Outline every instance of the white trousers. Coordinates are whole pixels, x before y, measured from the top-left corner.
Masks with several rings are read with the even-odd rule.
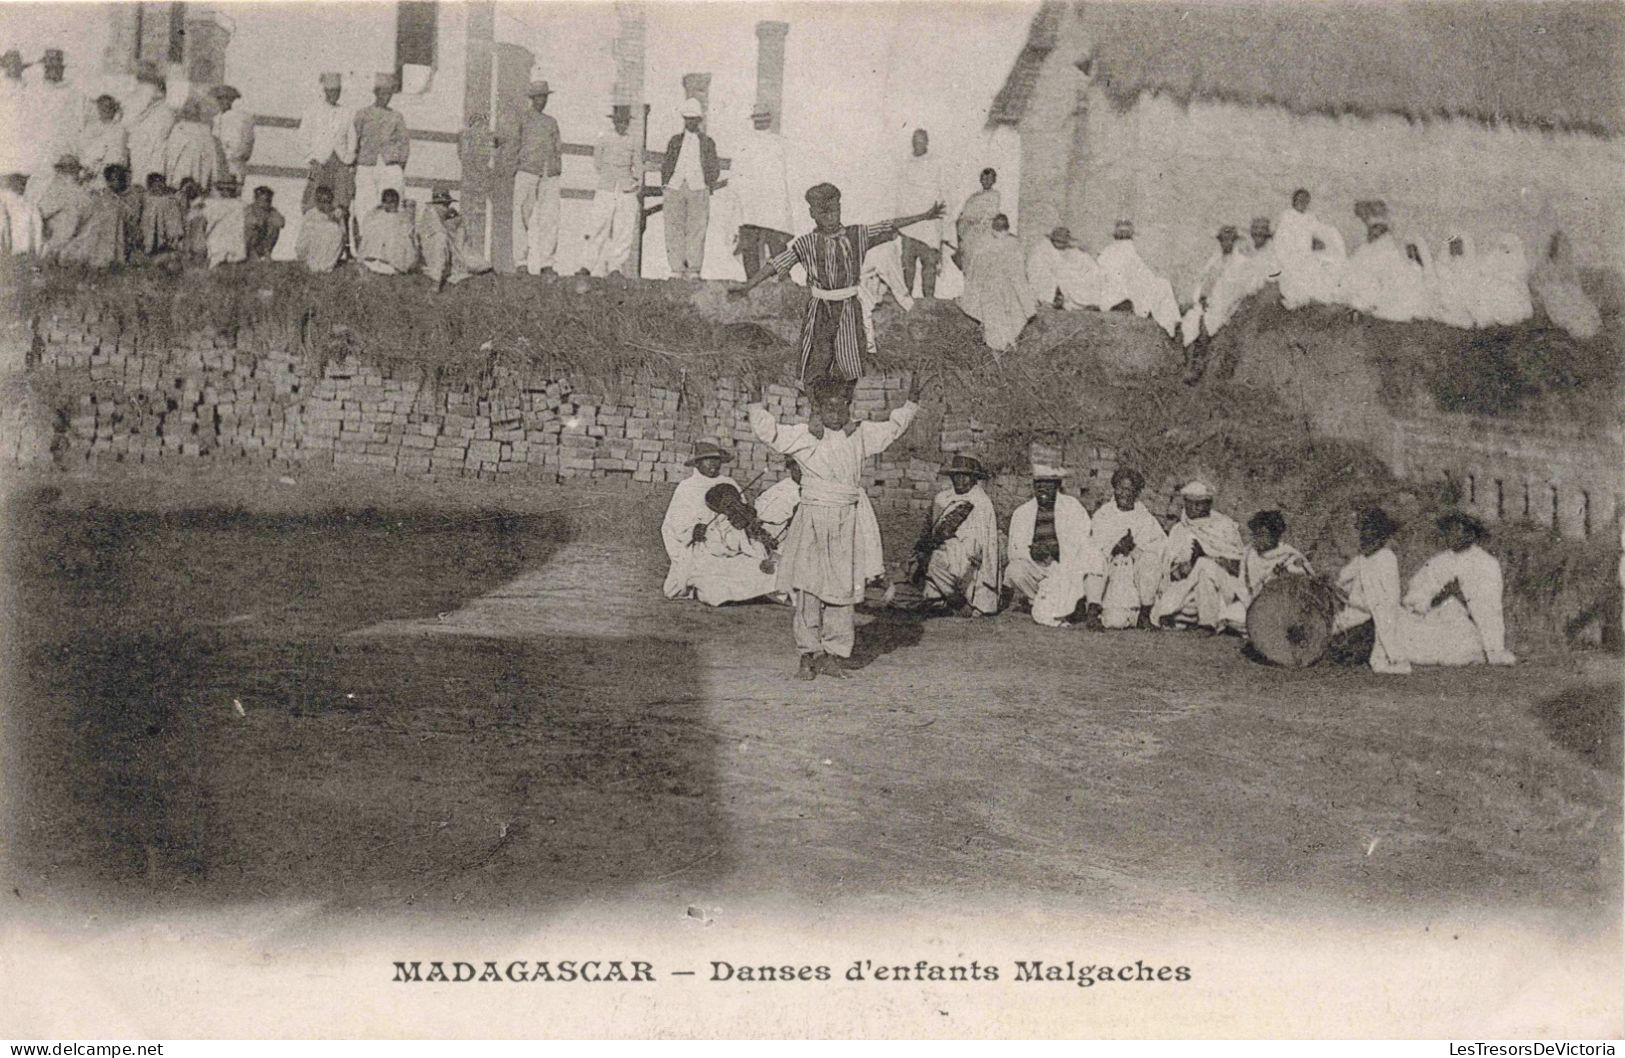
[[[523,171],[515,172],[513,194],[513,256],[516,270],[539,274],[542,270],[554,267],[558,241],[561,177],[543,177]]]
[[[638,221],[639,200],[636,193],[599,189],[595,193],[589,208],[585,253],[581,264],[595,276],[605,276],[611,272],[623,270],[628,261]]]
[[[1170,616],[1187,620],[1205,628],[1218,628],[1227,607],[1238,598],[1237,578],[1208,556],[1197,560],[1187,578],[1181,581],[1171,581],[1164,586],[1153,605],[1151,620],[1157,621]]]

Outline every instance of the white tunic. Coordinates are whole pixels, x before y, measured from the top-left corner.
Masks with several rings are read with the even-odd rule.
[[[95,186],[102,186],[100,182],[105,167],[112,165],[127,165],[129,160],[126,129],[118,121],[104,122],[98,119],[84,127],[76,153],[85,171]]]
[[[782,540],[788,529],[791,520],[800,502],[800,485],[792,477],[786,477],[763,492],[755,501],[755,510],[765,529],[776,539]]]
[[[1093,257],[1077,247],[1058,249],[1047,239],[1038,241],[1029,253],[1027,261],[1028,282],[1039,305],[1051,305],[1059,291],[1065,309],[1104,308],[1102,302],[1104,282],[1102,274]]]
[[[1346,262],[1339,301],[1363,313],[1395,322],[1405,322],[1435,315],[1430,297],[1432,280],[1425,268],[1418,265],[1407,256],[1403,245],[1389,232],[1358,247]]]
[[[213,133],[220,144],[227,165],[240,180],[246,175],[245,170],[251,158],[255,142],[254,125],[254,115],[235,107],[216,116],[213,122]]]
[[[1054,525],[1059,551],[1059,561],[1036,562],[1031,552],[1038,511],[1037,498],[1029,499],[1012,513],[1009,528],[1006,580],[1019,585],[1036,583],[1038,589],[1032,596],[1032,614],[1035,622],[1054,628],[1073,612],[1085,593],[1085,577],[1104,573],[1104,558],[1091,542],[1091,520],[1082,503],[1073,496],[1057,494],[1054,507]]]
[[[782,425],[760,404],[750,404],[746,410],[755,436],[781,454],[792,456],[802,468],[801,499],[782,549],[778,572],[778,590],[809,592],[827,604],[845,606],[861,601],[866,583],[884,565],[878,528],[861,485],[865,460],[884,451],[910,426],[919,408],[910,401],[892,412],[886,422],[851,423],[846,430],[829,430],[804,424]]]
[[[1239,303],[1254,291],[1255,273],[1247,255],[1238,245],[1230,254],[1219,252],[1209,258],[1191,295],[1190,308],[1181,320],[1181,336],[1186,346],[1192,345],[1203,331],[1211,337],[1224,326]]]
[[[80,137],[85,121],[85,100],[77,90],[64,82],[42,82],[32,85],[25,97],[26,124],[19,129],[7,130],[7,136],[20,132],[35,145],[32,168],[36,172],[48,172],[61,156],[75,153],[80,144]]]
[[[143,100],[138,94],[126,119],[132,184],[143,186],[151,173],[166,173],[165,153],[169,135],[176,122],[176,113],[150,85],[142,85],[149,95]]]
[[[1397,558],[1392,550],[1385,547],[1370,555],[1357,555],[1346,564],[1338,574],[1338,586],[1346,598],[1346,604],[1334,620],[1334,631],[1341,631],[1374,621],[1375,635],[1369,665],[1374,672],[1386,674],[1408,674],[1413,670],[1405,655],[1401,619],[1401,590]]]
[[[1526,254],[1521,239],[1509,233],[1501,233],[1491,237],[1480,264],[1479,318],[1481,326],[1512,325],[1529,319],[1534,311],[1528,282],[1529,272]]]
[[[1430,558],[1413,577],[1402,601],[1408,615],[1402,626],[1406,657],[1417,664],[1460,665],[1486,662],[1499,665],[1513,665],[1516,659],[1505,647],[1502,570],[1499,561],[1475,544],[1463,551],[1444,551]],[[1451,582],[1457,583],[1467,604],[1453,597],[1435,607],[1431,601]]]
[[[1142,259],[1131,239],[1114,239],[1110,245],[1101,251],[1097,262],[1102,275],[1101,306],[1109,308],[1125,300],[1129,300],[1136,315],[1151,318],[1171,337],[1181,318],[1170,281],[1154,272]]]
[[[716,516],[705,503],[705,493],[714,486],[721,484],[737,485],[730,476],[705,477],[697,469],[676,486],[662,524],[662,540],[671,564],[663,590],[668,599],[684,594],[689,585],[689,568],[692,556],[690,548],[695,524],[710,524]]]
[[[739,212],[739,223],[770,229],[789,234],[794,232],[784,138],[779,134],[754,129],[747,134],[733,154],[727,179],[730,187],[734,190]]]
[[[355,111],[347,106],[327,104],[325,97],[312,103],[302,114],[299,127],[301,148],[307,164],[317,164],[327,161],[330,156],[336,155],[341,163],[348,165],[354,164],[356,159],[357,139],[354,123]]]
[[[1273,245],[1281,267],[1280,286],[1284,305],[1290,309],[1312,302],[1337,303],[1347,249],[1340,232],[1333,226],[1322,222],[1311,212],[1288,208],[1277,219]],[[1316,238],[1323,244],[1321,250],[1313,248]]]
[[[1478,324],[1481,277],[1480,265],[1470,236],[1463,233],[1452,233],[1446,239],[1434,261],[1434,282],[1437,319],[1452,326],[1470,328]],[[1449,243],[1459,239],[1462,243],[1462,254],[1451,255]]]
[[[998,610],[1003,570],[1000,553],[1000,539],[996,510],[991,499],[979,483],[960,495],[951,487],[941,490],[932,501],[932,521],[934,526],[954,506],[968,502],[974,509],[951,537],[931,554],[927,571],[926,598],[950,598],[957,595],[982,614],[992,614]]]
[[[947,202],[944,179],[939,160],[928,152],[923,156],[909,155],[900,166],[897,178],[896,216],[910,216],[927,212],[934,204]],[[900,234],[923,243],[934,249],[942,244],[944,233],[944,220],[940,219],[920,221],[900,230]]]

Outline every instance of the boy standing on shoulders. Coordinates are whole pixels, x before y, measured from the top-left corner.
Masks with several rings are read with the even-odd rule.
[[[797,677],[809,681],[821,674],[844,679],[854,644],[854,607],[862,598],[869,571],[879,564],[879,535],[867,530],[859,509],[865,498],[860,485],[865,460],[882,452],[901,436],[917,415],[918,375],[911,377],[908,401],[882,422],[852,422],[847,382],[826,377],[812,384],[812,415],[809,424],[780,425],[758,399],[747,408],[751,428],[759,440],[796,461],[802,470],[801,497],[782,547],[777,573],[777,589],[789,595],[793,608],[793,633],[801,657]]]

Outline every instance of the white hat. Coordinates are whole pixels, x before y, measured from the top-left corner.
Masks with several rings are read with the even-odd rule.
[[[1181,497],[1188,499],[1213,499],[1214,493],[1210,486],[1198,480],[1193,480],[1184,486],[1180,492]]]
[[[704,110],[702,105],[699,100],[689,96],[682,104],[680,110],[680,115],[685,118],[698,118],[704,116]]]
[[[1031,477],[1035,480],[1062,480],[1066,478],[1069,472],[1064,468],[1057,466],[1041,463],[1035,463],[1032,468]]]

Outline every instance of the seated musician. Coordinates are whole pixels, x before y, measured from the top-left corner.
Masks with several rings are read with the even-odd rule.
[[[756,514],[768,532],[777,540],[782,540],[788,531],[791,520],[800,503],[802,474],[800,466],[794,459],[786,459],[789,475],[761,493],[754,503]]]
[[[1283,514],[1278,509],[1255,512],[1247,524],[1251,539],[1251,546],[1243,558],[1236,599],[1225,608],[1217,631],[1235,631],[1245,635],[1247,610],[1265,584],[1281,573],[1293,573],[1309,576],[1314,575],[1307,559],[1298,549],[1283,541],[1287,525]]]
[[[1151,615],[1151,628],[1172,628],[1178,623],[1216,630],[1224,611],[1237,597],[1243,548],[1237,524],[1228,516],[1213,510],[1213,490],[1203,482],[1191,481],[1181,491],[1183,508],[1179,521],[1171,528],[1163,555],[1163,573]]]
[[[662,524],[662,539],[670,564],[663,591],[667,599],[692,597],[688,567],[697,543],[703,543],[709,526],[716,515],[705,504],[706,491],[719,483],[736,484],[732,478],[721,474],[722,463],[731,459],[731,453],[719,446],[708,442],[698,442],[686,465],[694,468],[694,473],[676,486]]]
[[[775,591],[776,565],[769,557],[776,554],[777,545],[733,483],[724,482],[711,486],[705,493],[706,507],[715,515],[700,539],[693,543],[687,569],[688,585],[702,604],[716,606],[768,596]]]
[[[927,607],[947,607],[963,617],[992,615],[997,612],[1002,584],[1002,567],[997,517],[993,502],[980,483],[988,476],[978,459],[956,454],[942,472],[948,475],[952,486],[939,492],[933,501],[930,520],[915,550],[916,580],[923,579],[921,588]]]
[[[1085,577],[1086,606],[1085,626],[1091,630],[1149,628],[1151,608],[1157,596],[1167,535],[1161,524],[1139,499],[1144,486],[1144,476],[1132,468],[1118,467],[1110,478],[1113,496],[1098,507],[1091,520],[1091,541],[1106,563],[1102,574]]]
[[[1067,622],[1084,598],[1086,577],[1104,572],[1104,561],[1090,540],[1091,520],[1081,501],[1060,492],[1066,469],[1035,464],[1032,475],[1034,497],[1016,509],[1011,516],[1005,577],[1016,597],[1028,600],[1035,623],[1056,628]]]
[[[1356,519],[1359,553],[1342,568],[1336,579],[1344,604],[1334,619],[1331,655],[1335,660],[1351,664],[1368,663],[1373,672],[1385,674],[1409,674],[1412,670],[1405,653],[1401,625],[1401,584],[1397,557],[1388,544],[1397,529],[1383,508],[1371,508],[1361,511]]]
[[[1413,663],[1452,666],[1474,664],[1514,665],[1517,658],[1506,648],[1503,610],[1503,576],[1500,562],[1478,545],[1487,530],[1477,518],[1461,512],[1450,512],[1437,519],[1436,526],[1445,549],[1428,560],[1413,576],[1402,600],[1401,630],[1407,659]]]

